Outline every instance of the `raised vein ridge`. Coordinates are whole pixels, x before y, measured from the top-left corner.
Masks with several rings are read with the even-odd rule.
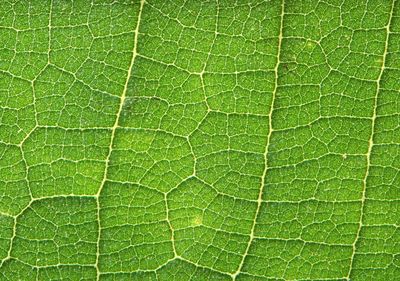
[[[381,87],[381,79],[385,68],[386,56],[388,52],[388,45],[390,33],[390,25],[392,21],[396,0],[393,0],[392,3],[388,22],[386,26],[386,36],[381,68],[376,82],[377,83],[375,96],[374,99],[373,115],[371,119],[372,120],[370,137],[368,143],[368,150],[366,155],[367,161],[367,166],[365,174],[363,180],[363,186],[361,202],[360,217],[356,237],[352,245],[352,252],[349,269],[346,279],[350,280],[351,273],[353,268],[354,259],[356,251],[356,246],[359,239],[361,230],[363,226],[363,219],[366,197],[366,191],[367,179],[369,175],[371,164],[371,155],[372,149],[374,145],[374,136],[375,126],[377,114],[377,107],[378,103],[379,91]]]
[[[250,238],[247,245],[239,266],[237,270],[233,275],[233,280],[236,280],[236,278],[240,273],[243,267],[245,259],[249,252],[250,247],[254,239],[254,235],[257,218],[258,218],[262,202],[263,193],[264,189],[266,175],[268,168],[268,164],[267,153],[268,155],[270,141],[273,130],[272,125],[272,116],[274,108],[275,99],[278,86],[278,69],[280,62],[280,56],[283,34],[283,25],[284,11],[285,1],[283,0],[281,4],[280,27],[278,38],[278,43],[277,60],[274,69],[274,88],[272,94],[272,99],[270,111],[268,115],[269,131],[267,137],[265,150],[263,155],[264,159],[264,168],[262,176],[257,202],[257,206],[253,222],[251,227]]]
[[[115,132],[118,127],[119,121],[123,107],[128,87],[129,80],[131,76],[133,66],[138,53],[137,52],[137,46],[139,30],[141,18],[145,0],[141,0],[138,14],[136,27],[134,31],[134,43],[130,65],[128,69],[127,76],[122,94],[120,98],[119,108],[117,114],[114,125],[111,129],[111,136],[109,150],[106,160],[104,175],[97,193],[95,196],[96,198],[97,209],[98,233],[97,248],[96,257],[96,261],[97,281],[100,277],[99,263],[100,249],[100,234],[101,230],[100,213],[100,208],[99,197],[107,179],[107,175],[109,166],[110,158],[115,137]]]

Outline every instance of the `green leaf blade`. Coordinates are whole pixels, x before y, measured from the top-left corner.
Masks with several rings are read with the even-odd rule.
[[[400,84],[400,4],[398,0],[354,1],[178,1],[51,1],[6,2],[0,10],[0,95],[0,280],[396,280],[399,273],[399,226]]]

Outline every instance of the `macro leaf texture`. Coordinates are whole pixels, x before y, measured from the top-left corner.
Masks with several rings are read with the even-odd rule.
[[[400,280],[400,0],[193,0],[47,0],[15,1],[1,2],[0,14],[0,280],[256,280]]]

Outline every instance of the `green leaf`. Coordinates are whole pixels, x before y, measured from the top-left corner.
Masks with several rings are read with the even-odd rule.
[[[0,280],[326,280],[399,280],[400,272],[400,0],[285,0],[111,0],[75,0],[13,1],[2,1],[0,13]]]

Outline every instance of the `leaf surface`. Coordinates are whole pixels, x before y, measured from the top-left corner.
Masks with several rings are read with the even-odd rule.
[[[398,280],[400,275],[400,188],[400,4],[399,0],[281,1],[270,0],[108,1],[5,1],[0,8],[0,218],[0,280]]]

